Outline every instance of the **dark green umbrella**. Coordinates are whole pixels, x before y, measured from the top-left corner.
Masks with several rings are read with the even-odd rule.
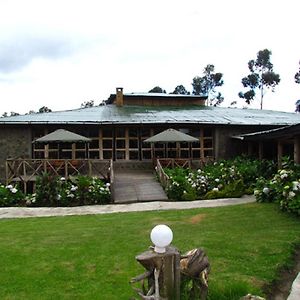
[[[182,132],[178,131],[174,129],[168,129],[151,137],[143,141],[152,143],[159,142],[165,143],[172,142],[197,142],[200,140],[196,138]]]
[[[73,143],[80,142],[89,142],[92,140],[91,139],[72,132],[63,129],[59,129],[46,135],[35,140],[34,142],[46,143],[55,142],[69,142]]]

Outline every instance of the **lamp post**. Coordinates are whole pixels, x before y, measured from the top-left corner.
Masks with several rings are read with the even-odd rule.
[[[150,236],[150,238],[154,245],[154,251],[157,253],[165,253],[166,251],[166,247],[170,245],[173,239],[173,233],[171,229],[168,226],[164,225],[156,225],[152,230]]]
[[[136,256],[136,260],[147,270],[142,274],[131,279],[131,283],[142,282],[142,288],[134,288],[141,298],[145,300],[180,300],[180,289],[182,288],[185,294],[189,294],[190,299],[206,300],[208,292],[208,275],[210,271],[210,264],[204,250],[200,248],[196,248],[189,251],[182,256],[177,249],[171,245],[173,238],[173,232],[168,226],[161,224],[154,227],[150,234],[150,238],[154,246],[149,248],[151,249]],[[182,283],[181,287],[181,279],[183,279]]]
[[[132,283],[147,279],[147,287],[143,284],[143,290],[136,290],[142,299],[151,299],[158,300],[162,299],[175,300],[180,300],[180,253],[176,248],[170,245],[173,238],[172,230],[167,225],[160,224],[153,228],[150,234],[150,238],[154,246],[147,251],[142,253],[135,258],[147,271],[143,274],[131,280]]]

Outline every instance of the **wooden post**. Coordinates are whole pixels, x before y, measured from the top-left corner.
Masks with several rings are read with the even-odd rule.
[[[142,282],[142,289],[134,288],[142,299],[163,300],[179,300],[182,292],[189,295],[189,299],[193,299],[206,300],[208,293],[208,276],[210,272],[210,264],[208,258],[203,249],[199,248],[192,249],[182,256],[176,248],[169,246],[163,254],[156,253],[152,250],[144,252],[136,257],[137,261],[146,269],[146,272],[132,279],[130,283]],[[148,285],[145,287],[145,279],[147,279]]]
[[[300,162],[300,139],[298,136],[294,138],[294,160],[295,164],[299,164]]]
[[[99,140],[99,159],[102,160],[103,160],[103,133],[101,128],[99,128],[99,138],[98,136]]]
[[[71,148],[72,146],[71,150],[72,148],[71,152],[72,150],[71,159],[74,160],[76,159],[76,144],[74,143],[72,143]]]
[[[147,251],[137,256],[136,259],[147,271],[144,278],[141,278],[144,276],[139,276],[131,280],[132,283],[142,280],[139,278],[145,279],[145,277],[148,277],[148,287],[145,295],[143,295],[142,290],[138,291],[139,295],[144,299],[149,299],[146,297],[151,295],[155,298],[150,298],[157,300],[163,299],[174,300],[180,300],[180,252],[174,247],[170,246],[166,248],[166,253],[157,253],[152,250]]]
[[[261,140],[259,143],[259,159],[262,160],[263,158],[263,143]]]
[[[282,159],[283,151],[282,142],[280,141],[278,141],[277,146],[277,154],[278,168],[281,168],[282,166]]]
[[[248,156],[252,156],[253,152],[253,143],[249,141],[247,143],[247,148]]]
[[[50,158],[49,157],[49,144],[46,144],[44,147],[44,152],[45,150],[44,154],[45,152],[44,157],[46,159]]]
[[[127,128],[125,128],[125,160],[129,160],[129,129]]]
[[[92,176],[92,163],[89,159],[88,161],[88,175],[91,176]]]

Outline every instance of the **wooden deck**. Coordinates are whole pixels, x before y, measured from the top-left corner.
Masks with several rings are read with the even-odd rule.
[[[113,181],[113,176],[112,160],[86,159],[79,159],[75,160],[61,159],[8,159],[6,162],[6,184],[10,184],[12,182],[20,182],[23,184],[25,194],[27,191],[27,185],[30,183],[35,182],[37,176],[39,176],[46,172],[53,175],[63,177],[67,179],[72,176],[84,175],[100,177],[107,181]]]
[[[19,182],[23,185],[25,194],[28,190],[28,185],[35,183],[37,177],[41,175],[45,172],[68,179],[73,176],[81,175],[96,176],[110,182],[112,197],[114,203],[124,203],[150,201],[164,201],[168,200],[163,188],[168,187],[169,182],[169,178],[164,172],[163,168],[184,167],[191,168],[191,160],[187,159],[160,159],[156,161],[156,175],[153,169],[149,169],[147,164],[143,168],[141,163],[139,168],[134,169],[127,166],[121,169],[117,168],[114,170],[113,160],[87,159],[70,160],[46,159],[8,159],[6,162],[6,183]],[[157,181],[156,176],[160,178],[162,185]],[[202,160],[200,163],[203,164]]]

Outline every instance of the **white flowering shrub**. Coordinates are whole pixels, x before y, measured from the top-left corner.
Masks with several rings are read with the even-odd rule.
[[[169,176],[170,180],[170,184],[167,186],[166,191],[168,198],[174,200],[178,201],[183,200],[195,200],[197,196],[196,192],[196,188],[193,180],[190,176],[190,172],[188,169],[180,168],[176,168],[174,169],[165,169],[166,172]]]
[[[294,213],[300,216],[300,176],[299,167],[288,165],[289,169],[280,169],[269,181],[263,178],[259,178],[254,192],[255,197],[258,202],[275,202],[279,204],[282,210]]]
[[[170,183],[167,189],[168,198],[175,200],[213,199],[215,198],[230,197],[239,197],[246,193],[252,193],[257,177],[261,174],[270,174],[274,169],[274,163],[266,161],[251,160],[251,159],[238,157],[237,159],[217,162],[205,166],[201,169],[195,171],[181,168],[165,169],[166,172],[170,179]]]
[[[110,186],[109,183],[105,183],[100,179],[95,177],[81,176],[75,177],[71,180],[67,180],[63,177],[52,176],[46,173],[37,180],[36,193],[32,195],[28,195],[25,200],[27,206],[72,206],[81,205],[104,204],[109,203],[111,198]]]
[[[0,187],[0,207],[12,206],[16,206],[17,205],[21,202],[23,202],[25,198],[23,192],[19,189],[18,185],[13,185],[11,184],[6,186],[1,184]]]

